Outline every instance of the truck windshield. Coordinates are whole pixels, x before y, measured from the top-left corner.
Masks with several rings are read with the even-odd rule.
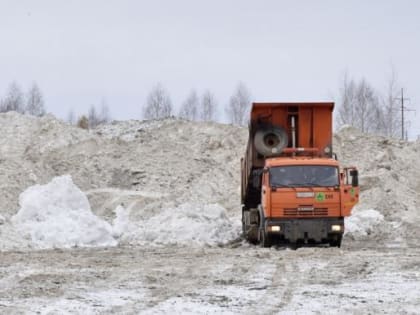
[[[270,183],[271,187],[322,187],[339,186],[339,175],[338,168],[334,166],[312,165],[297,165],[293,166],[271,167],[269,172],[270,176]]]

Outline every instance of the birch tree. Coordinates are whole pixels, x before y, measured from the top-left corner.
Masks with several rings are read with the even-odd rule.
[[[69,112],[68,112],[66,121],[71,125],[74,125],[76,121],[75,122],[76,118],[74,117],[76,117],[74,112],[71,108]]]
[[[36,83],[33,83],[32,87],[29,90],[27,94],[25,112],[28,114],[39,117],[45,115],[46,111],[45,110],[44,99],[41,91]]]
[[[169,117],[172,115],[172,103],[169,94],[162,84],[158,83],[152,90],[149,94],[147,98],[146,105],[143,110],[143,115],[145,119],[159,119]]]
[[[198,116],[198,113],[199,99],[195,90],[192,90],[183,103],[180,109],[179,113],[179,117],[193,121],[197,120]]]
[[[20,87],[16,82],[12,82],[9,86],[5,97],[3,101],[2,110],[4,112],[15,111],[20,113],[24,113],[24,95],[21,88]]]
[[[213,121],[216,119],[217,105],[214,95],[208,90],[203,93],[201,100],[200,115],[200,119],[204,121]]]
[[[244,83],[240,82],[237,86],[233,94],[230,98],[229,104],[226,109],[227,114],[232,124],[241,125],[246,125],[248,121],[251,104],[251,98],[250,93],[248,89]]]
[[[391,73],[388,79],[385,94],[382,98],[382,104],[384,115],[383,114],[384,135],[390,137],[400,137],[401,129],[401,115],[399,98],[401,97],[400,92],[400,87],[398,86],[396,70],[392,67]]]

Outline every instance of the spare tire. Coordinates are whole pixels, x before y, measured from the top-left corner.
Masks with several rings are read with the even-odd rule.
[[[269,157],[273,156],[280,155],[283,149],[287,146],[288,142],[288,137],[287,133],[283,128],[279,127],[273,127],[259,130],[255,133],[254,140],[254,144],[256,149],[258,153],[264,156]]]

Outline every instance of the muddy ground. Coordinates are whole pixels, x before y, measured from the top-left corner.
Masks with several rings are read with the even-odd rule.
[[[410,248],[392,248],[369,246],[353,242],[340,248],[301,248],[295,251],[283,248],[264,249],[240,243],[223,247],[210,248],[172,247],[124,247],[93,249],[56,250],[25,252],[0,252],[0,314],[62,314],[66,313],[89,314],[159,314],[164,313],[215,314],[336,314],[340,312],[358,314],[418,314],[420,310],[420,249],[416,247]]]

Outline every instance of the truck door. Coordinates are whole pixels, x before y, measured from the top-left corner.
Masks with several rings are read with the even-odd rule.
[[[354,205],[358,202],[359,198],[359,193],[358,172],[355,167],[350,167],[348,168],[344,168],[343,175],[343,184],[341,188],[342,201],[341,210],[341,216],[349,216]]]

